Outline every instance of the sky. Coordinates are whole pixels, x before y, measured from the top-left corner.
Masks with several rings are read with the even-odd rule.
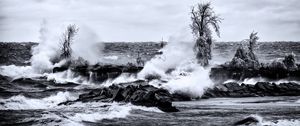
[[[187,39],[192,37],[191,31],[188,26],[191,22],[190,17],[191,6],[209,0],[116,0],[0,0],[0,41],[12,42],[39,41],[40,32],[42,21],[51,24],[51,28],[61,27],[61,24],[71,23],[83,25],[89,28],[93,33],[97,35],[100,41],[150,41],[173,40],[170,38]],[[220,25],[221,29],[221,37],[214,36],[215,41],[240,41],[247,38],[252,31],[257,31],[261,41],[300,41],[300,0],[211,0],[212,6],[217,14],[223,19]],[[64,31],[57,31],[57,34],[61,34]]]

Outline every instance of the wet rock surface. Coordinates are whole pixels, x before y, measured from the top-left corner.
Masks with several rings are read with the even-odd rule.
[[[72,92],[76,92],[79,91],[73,88],[80,85],[72,82],[62,83],[55,82],[54,80],[47,80],[47,79],[43,77],[31,78],[17,78],[15,79],[1,75],[0,76],[0,98],[7,98],[13,96],[19,95],[23,95],[30,98],[41,98],[49,96],[53,94],[54,93],[68,91]]]
[[[121,75],[122,73],[135,74],[142,70],[143,68],[142,66],[126,65],[82,65],[80,66],[69,66],[55,67],[53,70],[54,74],[56,72],[61,72],[69,69],[74,72],[75,72],[75,74],[86,77],[90,80],[93,80],[97,82],[102,82],[108,79],[113,79]]]
[[[296,79],[300,79],[300,64],[296,63],[295,55],[294,54],[290,54],[285,56],[283,60],[275,61],[274,61],[270,63],[262,63],[258,65],[253,65],[253,62],[250,60],[244,60],[240,63],[236,63],[236,57],[234,57],[232,61],[212,68],[211,67],[210,78],[218,82],[223,82],[229,79],[239,80],[243,80],[247,78],[263,77],[263,78],[276,80],[280,79],[291,78]]]
[[[267,82],[258,82],[254,85],[248,84],[240,84],[232,82],[231,83],[227,83],[218,85],[213,88],[207,89],[202,98],[222,97],[253,97],[272,96],[300,96],[300,85],[296,83],[291,82],[287,83],[282,83],[278,84]]]
[[[243,125],[241,126],[246,125],[255,125],[260,122],[259,121],[257,118],[253,117],[248,117],[246,118],[236,122],[235,124],[234,122],[234,126],[240,126]]]
[[[60,105],[67,105],[71,104],[75,102],[119,102],[131,103],[135,105],[150,107],[156,107],[165,112],[175,112],[180,111],[173,106],[172,105],[172,96],[167,90],[155,87],[150,85],[139,84],[137,85],[112,85],[108,87],[98,88],[100,89],[95,89],[89,93],[81,94],[77,100],[60,103]]]
[[[283,67],[270,67],[266,66],[266,67],[263,66],[258,69],[243,69],[234,67],[224,66],[220,66],[212,68],[210,74],[210,78],[218,82],[223,82],[229,79],[239,80],[243,80],[247,78],[263,77],[264,78],[274,80],[280,79],[291,78],[300,79],[300,66],[298,63],[297,68],[297,69],[290,70]]]

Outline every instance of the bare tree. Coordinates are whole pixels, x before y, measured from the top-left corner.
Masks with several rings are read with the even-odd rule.
[[[249,37],[249,41],[248,39],[249,43],[249,50],[253,52],[253,50],[257,42],[257,40],[260,38],[256,35],[259,33],[255,32],[252,32]]]
[[[255,32],[252,32],[249,37],[250,38],[246,40],[249,44],[248,48],[249,50],[248,54],[251,60],[253,60],[258,61],[258,60],[254,53],[254,49],[259,38],[257,35],[259,33]]]
[[[247,68],[251,68],[258,69],[260,66],[259,62],[254,52],[254,49],[259,38],[257,35],[259,33],[255,32],[252,32],[249,37],[249,39],[246,39],[241,42],[241,44],[236,51],[234,57],[230,63],[231,66],[234,67],[243,68],[243,69]]]
[[[72,54],[71,45],[74,38],[74,37],[78,31],[78,30],[77,26],[73,24],[74,25],[69,25],[66,30],[63,34],[61,41],[62,42],[61,57],[62,59],[66,59],[70,58]]]
[[[219,23],[221,23],[221,18],[214,13],[213,8],[212,8],[210,3],[202,3],[192,7],[191,13],[192,15],[191,17],[192,23],[190,26],[192,30],[192,32],[197,39],[194,48],[196,52],[196,57],[198,60],[198,64],[199,62],[202,66],[206,66],[210,63],[207,61],[211,59],[211,56],[212,34],[211,36],[212,31],[211,28],[213,28],[217,35],[220,36],[220,30]]]

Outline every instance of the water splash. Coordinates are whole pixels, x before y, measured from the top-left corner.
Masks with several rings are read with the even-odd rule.
[[[212,81],[209,78],[209,68],[204,68],[197,64],[196,60],[194,56],[193,47],[193,43],[178,41],[180,42],[169,43],[166,47],[161,50],[163,54],[154,58],[147,62],[142,71],[138,74],[138,78],[147,78],[147,76],[155,76],[157,79],[149,83],[155,86],[160,86],[165,88],[172,92],[180,91],[181,92],[187,93],[193,96],[201,96],[203,93],[205,88],[207,88],[213,85]],[[165,81],[167,83],[163,83],[160,81],[156,81],[159,80]]]
[[[19,110],[38,109],[48,109],[52,108],[57,107],[57,103],[58,104],[65,101],[78,99],[76,98],[78,97],[68,92],[59,92],[55,95],[52,95],[48,97],[41,99],[36,99],[28,98],[24,96],[20,95],[14,96],[7,99],[1,99],[0,102],[0,110]]]

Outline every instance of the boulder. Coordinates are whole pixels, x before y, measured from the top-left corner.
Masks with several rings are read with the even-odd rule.
[[[213,80],[217,82],[215,83],[222,83],[227,80],[229,79],[240,80],[238,81],[248,78],[263,77],[267,79],[284,79],[289,77],[293,78],[300,79],[300,64],[296,64],[295,54],[290,54],[286,56],[285,56],[283,60],[276,60],[270,63],[259,63],[254,53],[253,54],[253,50],[245,48],[242,46],[237,49],[237,50],[232,60],[231,61],[224,64],[219,65],[215,67],[211,68],[210,77]]]
[[[62,72],[68,70],[69,67],[63,66],[61,67],[54,67],[52,71],[53,73]]]
[[[191,101],[192,99],[192,98],[189,94],[182,92],[178,92],[178,91],[172,94],[172,101]]]
[[[235,122],[234,125],[234,126],[247,125],[255,125],[260,122],[259,121],[257,118],[251,116],[249,117],[248,117],[239,121]]]
[[[101,65],[97,64],[97,65],[90,66],[86,65],[80,66],[75,66],[71,68],[72,71],[81,76],[84,76],[89,78],[93,80],[98,82],[102,82],[108,79],[113,79],[117,77],[123,73],[135,74],[142,70],[144,68],[139,66],[125,65]],[[90,78],[91,77],[93,78]]]
[[[274,62],[270,64],[265,64],[261,67],[258,69],[253,69],[249,68],[245,69],[224,64],[211,68],[210,74],[210,78],[217,83],[222,83],[229,79],[238,80],[243,80],[247,78],[249,78],[262,77],[267,79],[274,80],[289,78],[300,79],[300,68],[298,67],[294,69],[287,69],[287,67],[281,62]]]
[[[297,70],[298,67],[296,63],[295,55],[293,53],[291,54],[290,54],[284,57],[284,58],[283,62],[286,67],[289,71]]]
[[[165,112],[176,112],[179,110],[172,106],[172,96],[167,90],[154,87],[155,86],[147,85],[143,85],[139,84],[137,85],[112,85],[108,87],[104,87],[99,89],[96,89],[84,94],[81,94],[77,100],[73,101],[69,101],[58,104],[61,105],[68,105],[79,101],[82,102],[93,102],[97,101],[106,102],[114,102],[112,101],[121,102],[129,102],[135,105],[145,106],[150,107],[156,107]]]
[[[300,96],[300,84],[289,82],[291,83],[284,83],[278,84],[267,82],[258,82],[254,85],[250,84],[239,84],[232,82],[230,83],[229,83],[217,85],[213,88],[207,89],[201,98],[223,97],[248,97],[267,96]]]

